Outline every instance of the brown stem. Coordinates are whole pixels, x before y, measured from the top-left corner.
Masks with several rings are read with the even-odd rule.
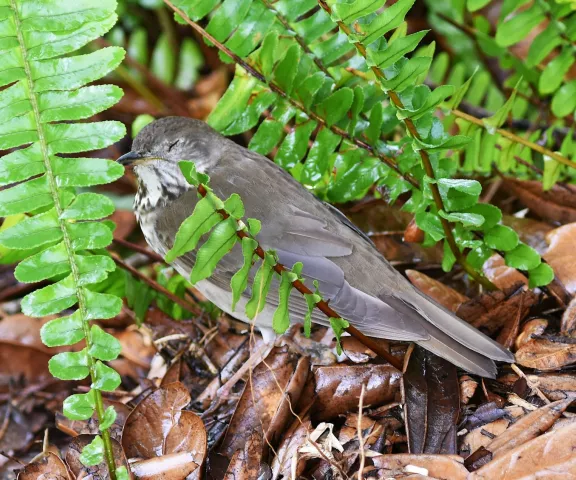
[[[453,225],[449,221],[444,218],[440,217],[446,240],[452,253],[458,262],[469,275],[486,288],[494,291],[497,287],[485,277],[476,272],[473,267],[468,264],[463,254],[458,247],[452,231]],[[426,175],[434,181],[435,175],[428,152],[421,148],[419,152]],[[444,210],[443,202],[437,183],[431,182],[430,187],[435,205],[438,210]],[[421,139],[416,127],[411,118],[405,118],[404,123],[411,136],[416,139]],[[404,105],[396,92],[388,89],[387,93],[392,103],[398,108],[404,108]],[[351,38],[352,32],[348,26],[343,22],[338,20],[336,22],[341,31],[348,37]],[[359,42],[354,42],[357,51],[363,58],[367,59],[367,54],[365,46]],[[386,79],[384,74],[378,67],[374,66],[370,69],[381,82]],[[331,16],[331,9],[324,0],[318,0],[319,5]]]
[[[146,256],[155,262],[159,262],[166,263],[163,257],[154,252],[149,250],[145,247],[139,245],[119,238],[114,238],[113,242],[118,245],[142,254]]]
[[[196,306],[177,296],[150,278],[144,275],[135,268],[123,261],[118,255],[111,251],[110,253],[114,261],[118,266],[127,271],[135,277],[137,278],[181,307],[186,310],[196,315],[201,315],[202,311]]]
[[[371,338],[367,337],[351,325],[345,329],[349,334],[357,339],[364,345],[372,350],[382,358],[389,362],[393,366],[402,372],[402,364],[379,344]],[[321,300],[314,305],[328,317],[338,319],[342,318],[339,314],[332,309],[325,300]],[[265,252],[258,242],[248,233],[244,230],[238,230],[236,233],[239,238],[253,238],[257,243],[254,253],[263,260],[265,260]],[[301,281],[297,279],[292,282],[293,287],[299,292],[304,295],[315,294]],[[291,271],[280,263],[276,263],[272,268],[277,274],[282,275],[282,272]],[[208,192],[204,185],[199,184],[197,188],[198,192],[202,197],[206,197]],[[224,209],[217,209],[216,211],[223,219],[227,219],[231,216]]]
[[[325,119],[314,112],[309,110],[300,102],[290,97],[277,85],[273,82],[267,81],[263,74],[250,64],[242,59],[206,31],[199,25],[191,20],[182,10],[177,7],[169,0],[163,1],[184,19],[190,26],[213,44],[220,50],[233,59],[235,63],[243,68],[246,72],[254,77],[267,86],[272,91],[282,97],[292,105],[328,129],[359,147],[367,151],[373,156],[379,159],[397,173],[414,187],[420,189],[419,183],[412,175],[402,172],[394,159],[377,151],[374,147],[363,141],[351,135],[341,128],[334,125],[328,125]]]

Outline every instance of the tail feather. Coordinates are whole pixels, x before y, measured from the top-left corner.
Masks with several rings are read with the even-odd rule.
[[[447,348],[459,350],[461,354],[469,355],[473,352],[477,352],[474,358],[478,357],[507,362],[514,362],[514,357],[511,352],[470,325],[434,301],[416,290],[406,301],[413,305],[426,320],[425,327],[436,342],[425,341],[419,342],[423,347],[433,351],[427,344],[445,344]],[[445,355],[439,353],[439,355],[453,361]]]

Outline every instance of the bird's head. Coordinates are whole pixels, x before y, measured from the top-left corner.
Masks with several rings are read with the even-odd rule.
[[[208,170],[218,162],[222,147],[225,142],[224,138],[207,124],[199,120],[183,117],[167,117],[155,121],[144,127],[135,138],[132,145],[132,150],[118,158],[118,162],[124,165],[133,167],[138,181],[138,192],[135,202],[135,209],[149,209],[181,195],[190,188],[179,168],[178,163],[183,160],[190,160],[195,162],[197,170],[202,172]]]

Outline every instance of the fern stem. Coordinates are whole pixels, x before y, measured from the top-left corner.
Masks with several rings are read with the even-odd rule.
[[[419,182],[411,175],[407,173],[403,173],[394,159],[377,151],[374,147],[363,141],[351,135],[341,128],[334,125],[329,126],[324,118],[314,112],[309,110],[300,102],[292,98],[277,85],[273,82],[266,80],[265,76],[252,65],[242,59],[211,35],[199,25],[191,20],[182,10],[177,7],[169,0],[164,0],[165,3],[177,13],[195,30],[206,39],[231,58],[249,74],[267,86],[272,91],[282,97],[292,105],[334,133],[342,137],[370,153],[370,155],[379,159],[398,174],[402,178],[416,188],[420,188]]]
[[[382,358],[387,361],[394,367],[402,372],[402,363],[387,351],[375,340],[366,336],[350,324],[345,330],[347,332],[373,351]],[[250,238],[256,241],[257,246],[253,252],[261,259],[265,262],[266,253],[257,240],[243,229],[238,229],[236,234],[240,239],[245,238]],[[329,318],[341,319],[342,317],[327,304],[324,300],[320,300],[314,305]],[[315,294],[301,281],[297,279],[292,282],[293,287],[299,292],[304,295],[310,295]],[[281,263],[277,262],[272,267],[275,272],[281,276],[283,272],[292,271]],[[199,195],[206,198],[208,191],[204,185],[198,184],[197,188]],[[225,220],[230,217],[229,213],[223,209],[216,209],[216,212]],[[236,220],[237,224],[240,221]]]
[[[63,208],[60,199],[59,192],[50,160],[48,145],[44,133],[38,101],[34,88],[34,83],[29,61],[27,48],[24,39],[19,12],[16,0],[10,0],[10,7],[13,11],[16,31],[24,67],[29,97],[34,117],[36,128],[47,180],[63,237],[63,243],[65,247],[78,301],[78,306],[81,316],[86,345],[86,356],[91,379],[93,383],[97,381],[94,359],[88,352],[92,346],[92,340],[89,321],[87,320],[86,301],[83,289],[79,287],[80,272],[76,262],[70,236],[66,226],[66,220],[62,219]],[[116,480],[116,470],[110,434],[107,428],[101,431],[105,452],[105,458],[111,479]],[[100,425],[103,421],[105,410],[100,390],[94,389],[95,395],[95,407]]]
[[[576,168],[576,163],[558,153],[545,148],[535,143],[521,137],[504,129],[498,128],[495,131],[502,136],[516,143],[524,145],[532,150],[547,156],[563,164],[572,168]],[[456,116],[476,125],[486,128],[482,120],[459,110],[452,110],[451,113]]]
[[[477,272],[466,260],[463,254],[458,247],[452,231],[454,225],[444,218],[439,216],[442,225],[446,240],[452,253],[456,260],[469,275],[486,288],[493,290],[497,289],[496,286],[485,277]],[[428,152],[421,148],[419,152],[426,175],[433,180],[435,180],[435,173],[432,166]],[[438,210],[444,210],[444,206],[437,183],[431,182],[430,187],[435,205]],[[404,118],[404,123],[411,136],[416,139],[421,139],[416,127],[411,118]],[[404,105],[396,92],[388,89],[387,93],[392,103],[398,108],[404,108]],[[348,26],[343,22],[339,20],[336,23],[340,29],[347,37],[351,38],[352,32]],[[366,49],[362,43],[358,42],[353,42],[356,49],[361,56],[366,60],[367,56]],[[380,81],[385,80],[384,74],[378,67],[374,66],[370,68]],[[318,0],[319,5],[331,16],[331,9],[324,0]]]

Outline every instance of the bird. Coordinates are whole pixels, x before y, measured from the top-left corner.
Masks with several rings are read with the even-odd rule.
[[[393,268],[368,237],[335,207],[319,199],[282,168],[266,157],[250,150],[225,137],[201,120],[183,117],[163,117],[145,126],[134,138],[131,151],[118,158],[119,163],[132,167],[137,180],[134,210],[144,236],[152,250],[164,257],[173,245],[179,226],[191,215],[199,197],[196,188],[187,182],[178,165],[183,160],[194,161],[196,170],[209,175],[212,191],[223,200],[236,192],[244,203],[246,216],[260,220],[262,227],[256,238],[264,249],[273,249],[284,266],[291,268],[297,261],[303,264],[302,275],[307,285],[317,280],[321,295],[337,313],[366,336],[391,340],[413,342],[472,374],[494,379],[497,370],[495,361],[514,362],[512,353],[415,288],[406,278]],[[250,287],[257,267],[252,269],[248,286],[233,312],[230,282],[233,275],[244,263],[239,243],[219,262],[212,276],[196,283],[195,287],[209,300],[222,310],[238,319],[250,323],[243,309],[251,295]],[[271,338],[273,314],[279,302],[278,280],[274,279],[263,310],[253,321],[267,340]],[[306,299],[293,289],[289,299],[290,323],[301,323],[307,311]],[[174,259],[171,266],[188,280],[196,257],[196,250]],[[312,322],[329,326],[329,322],[322,312],[313,310]]]

